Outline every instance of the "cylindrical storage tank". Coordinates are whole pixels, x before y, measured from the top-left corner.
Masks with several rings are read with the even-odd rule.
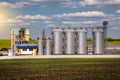
[[[53,54],[57,55],[62,54],[63,54],[63,30],[59,28],[54,29],[52,30],[53,32],[53,46],[54,50],[53,48]]]
[[[46,55],[51,55],[51,47],[52,49],[51,41],[52,40],[48,39],[46,41]]]
[[[103,54],[104,52],[104,33],[103,29],[99,28],[95,28],[94,30],[93,28],[93,54]]]
[[[44,53],[43,48],[43,40],[41,39],[39,39],[38,46],[38,55],[44,55],[44,54],[43,51]]]
[[[76,30],[77,32],[77,54],[87,54],[87,32],[85,28],[81,28]]]
[[[73,29],[67,29],[63,30],[65,31],[65,45],[66,51],[65,49],[65,54],[75,54],[75,38],[76,34],[75,36],[75,30]]]

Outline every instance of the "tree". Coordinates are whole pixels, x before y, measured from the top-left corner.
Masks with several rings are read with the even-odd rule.
[[[1,51],[8,51],[8,48],[3,48],[1,49],[0,50]]]

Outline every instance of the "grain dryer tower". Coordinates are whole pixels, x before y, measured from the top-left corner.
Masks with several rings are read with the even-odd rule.
[[[54,31],[52,32],[53,38],[53,52],[55,55],[62,54],[63,54],[63,30],[59,28],[55,28],[51,31]]]
[[[87,32],[85,28],[81,28],[76,30],[77,32],[77,54],[87,54]]]
[[[41,38],[39,38],[38,47],[38,54],[41,55],[45,55],[46,51],[46,33],[44,29],[41,34]]]
[[[103,54],[104,52],[104,46],[105,48],[104,43],[104,32],[102,28],[94,28],[93,31],[93,54]]]
[[[75,39],[76,35],[75,34],[75,30],[70,28],[68,29],[63,30],[65,31],[65,45],[66,43],[65,47],[66,49],[65,54],[75,54]]]

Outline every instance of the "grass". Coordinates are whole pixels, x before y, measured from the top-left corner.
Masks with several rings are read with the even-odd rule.
[[[120,45],[120,41],[108,41],[107,44],[111,44],[112,46],[112,44],[116,45]]]
[[[120,78],[120,58],[110,59],[112,58],[107,59],[107,58],[100,59],[96,58],[98,59],[91,58],[93,59],[87,58],[81,58],[71,59],[67,58],[69,59],[26,59],[8,60],[0,60],[0,80],[119,80]]]
[[[3,47],[4,48],[10,49],[11,47],[11,43],[9,39],[0,39],[0,51]],[[30,44],[37,44],[37,40],[30,40]]]
[[[28,43],[33,44],[37,44],[38,41],[36,40],[30,40],[30,42]]]
[[[0,39],[0,51],[2,48],[6,48],[10,49],[11,47],[11,45],[10,40],[4,39]]]
[[[120,45],[120,41],[107,41],[107,44],[111,44]],[[33,44],[37,44],[38,41],[36,40],[30,40],[30,43]],[[87,41],[87,44],[92,44],[92,41]]]
[[[4,39],[2,40],[1,38],[0,43],[0,51],[2,48],[6,48],[10,49],[11,47],[10,40]],[[111,44],[120,45],[120,41],[108,41],[107,44]],[[30,40],[30,44],[37,44],[37,40]],[[92,41],[89,41],[86,43],[91,44],[92,44]]]
[[[107,45],[108,44],[114,45],[112,44],[116,45],[120,45],[120,41],[107,41]],[[90,41],[87,41],[88,44],[92,44],[94,42]]]

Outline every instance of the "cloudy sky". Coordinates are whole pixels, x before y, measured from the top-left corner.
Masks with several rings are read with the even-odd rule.
[[[108,37],[116,37],[116,38],[120,37],[120,0],[0,0],[0,39],[6,39],[10,38],[10,29],[16,27],[27,27],[30,29],[31,37],[31,38],[35,39],[40,36],[41,31],[44,29],[45,29],[48,36],[50,36],[51,32],[51,27],[92,27],[102,26],[102,21],[106,20],[109,21],[108,30]]]

